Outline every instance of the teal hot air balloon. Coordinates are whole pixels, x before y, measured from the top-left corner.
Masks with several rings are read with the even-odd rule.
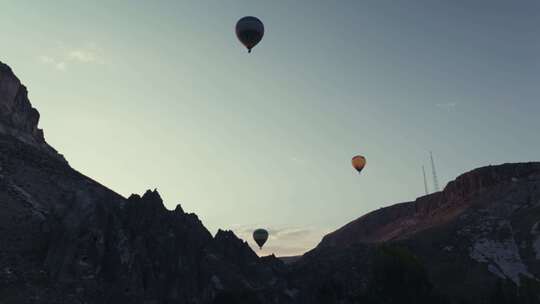
[[[260,249],[262,249],[263,246],[267,240],[269,235],[267,230],[263,229],[256,229],[253,233],[253,238],[255,242],[256,242]]]
[[[252,16],[247,16],[242,18],[237,22],[236,27],[236,34],[241,43],[247,48],[250,54],[253,47],[254,47],[261,41],[265,31],[263,23],[257,18]]]

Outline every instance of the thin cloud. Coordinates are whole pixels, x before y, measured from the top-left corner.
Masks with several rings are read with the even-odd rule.
[[[97,48],[91,48],[83,49],[85,48],[81,49],[74,49],[69,51],[67,55],[67,57],[69,60],[78,62],[83,63],[93,63],[102,64],[104,63],[101,53],[100,55],[100,50]]]
[[[312,230],[308,228],[268,228],[267,230],[271,237],[277,238],[281,238],[295,236],[301,236],[311,232]],[[251,235],[256,228],[251,226],[249,227],[245,227],[234,229],[239,235]]]
[[[280,256],[299,255],[312,249],[320,240],[325,233],[319,229],[314,229],[310,227],[301,227],[267,228],[269,235],[269,239],[261,251],[252,240],[252,232],[259,227],[252,226],[241,226],[232,229],[238,237],[248,242],[248,243],[257,254],[264,255],[274,254]]]
[[[304,158],[296,157],[294,156],[290,158],[291,161],[298,164],[303,165],[307,163],[307,160]]]
[[[65,71],[66,67],[66,63],[64,62],[59,62],[54,65],[55,69],[62,71]]]
[[[64,61],[60,61],[52,57],[44,55],[40,55],[42,56],[38,56],[38,59],[42,64],[50,66],[54,69],[60,71],[65,71],[66,69],[66,64]]]
[[[50,66],[56,70],[65,71],[70,64],[104,64],[105,62],[102,49],[93,43],[88,43],[81,47],[68,47],[62,43],[54,52],[58,55],[53,56],[47,55],[41,55],[37,57],[40,63]]]
[[[273,231],[272,236],[275,239],[294,239],[306,237],[307,235],[311,234],[312,230],[313,229],[307,228],[284,228],[286,229],[276,230],[278,231]]]
[[[54,63],[54,59],[50,57],[43,55],[42,55],[38,57],[38,59],[40,62],[45,64]]]
[[[439,103],[435,105],[438,107],[444,109],[452,109],[456,107],[457,105],[457,103],[453,102],[450,102],[446,103]]]

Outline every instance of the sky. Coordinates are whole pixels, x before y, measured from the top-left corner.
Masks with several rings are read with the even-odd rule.
[[[464,172],[485,165],[538,160],[540,153],[540,119],[540,1],[447,1],[323,0],[281,1],[126,1],[0,1],[0,61],[7,63],[28,88],[30,101],[41,113],[40,127],[44,129],[46,141],[64,155],[72,167],[125,196],[157,188],[169,210],[180,204],[186,212],[195,212],[211,232],[230,228],[255,248],[250,236],[254,228],[267,228],[272,235],[263,250],[256,249],[257,254],[296,255],[313,248],[325,234],[370,211],[399,202],[410,201],[424,194],[422,164],[430,174],[429,151],[433,151],[440,187]],[[234,36],[235,21],[246,15],[258,16],[267,28],[262,42],[249,55]],[[357,154],[365,155],[368,164],[360,176],[351,167],[351,157]]]

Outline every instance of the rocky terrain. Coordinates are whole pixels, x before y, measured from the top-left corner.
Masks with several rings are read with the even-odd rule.
[[[500,282],[510,282],[517,287],[522,286],[524,281],[537,287],[540,276],[540,255],[538,226],[540,226],[540,163],[520,163],[483,167],[464,174],[448,184],[443,191],[419,198],[413,202],[402,203],[375,211],[363,216],[332,233],[326,235],[316,249],[304,256],[304,260],[311,255],[316,257],[327,252],[337,251],[341,253],[358,251],[358,246],[376,246],[382,244],[395,244],[406,248],[422,261],[430,279],[437,290],[451,297],[458,297],[476,302],[483,302]]]
[[[286,263],[272,256],[259,258],[246,243],[229,231],[220,231],[213,237],[195,215],[184,212],[180,206],[171,211],[165,208],[158,192],[149,190],[142,195],[121,196],[71,168],[65,158],[46,143],[42,130],[38,129],[39,113],[30,105],[26,89],[7,65],[0,63],[0,303],[194,303],[452,303],[540,303],[540,163],[507,164],[476,169],[459,177],[440,192],[369,213],[326,236],[317,247],[303,256],[287,259]]]
[[[282,263],[274,257],[259,259],[246,243],[228,231],[220,231],[213,237],[194,214],[185,213],[179,205],[173,212],[166,209],[157,191],[146,191],[143,196],[133,195],[126,199],[71,168],[64,158],[46,143],[42,131],[37,128],[39,114],[28,101],[26,89],[5,64],[0,65],[0,303],[210,303],[228,292],[273,289],[285,283],[278,276]]]

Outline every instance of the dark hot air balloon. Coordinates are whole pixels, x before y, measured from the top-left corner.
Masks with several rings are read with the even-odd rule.
[[[236,34],[241,43],[247,48],[250,54],[252,48],[256,46],[261,40],[264,34],[264,25],[257,17],[247,16],[242,18],[237,22],[236,27]]]
[[[253,238],[259,247],[261,250],[263,245],[264,245],[268,238],[268,231],[264,229],[256,229],[253,233]]]
[[[352,164],[353,168],[357,170],[359,174],[362,171],[366,164],[366,158],[360,155],[357,155],[352,158]]]

